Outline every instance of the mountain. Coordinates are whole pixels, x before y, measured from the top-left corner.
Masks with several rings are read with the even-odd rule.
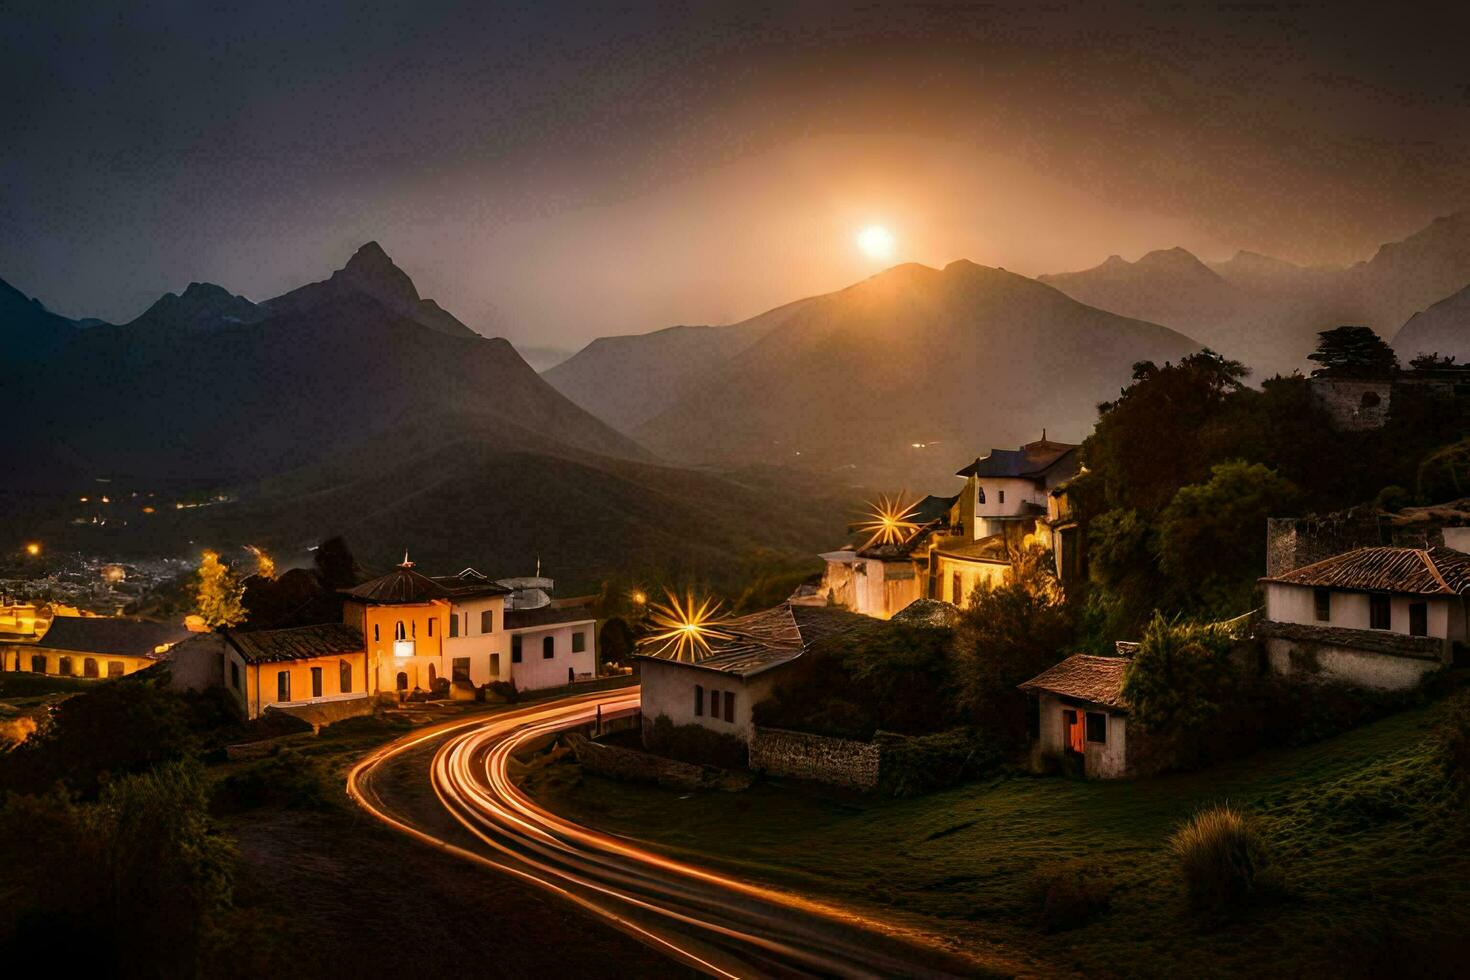
[[[1460,364],[1470,364],[1470,285],[1408,319],[1391,341],[1402,365],[1406,366],[1416,355],[1432,353],[1455,357]]]
[[[80,327],[78,323],[49,311],[39,300],[27,296],[0,279],[0,349],[6,357],[21,361],[43,358],[69,341]]]
[[[527,345],[516,343],[515,348],[522,358],[535,370],[539,373],[543,373],[564,362],[573,355],[573,351],[559,347]]]
[[[796,315],[808,300],[787,304],[745,321],[730,326],[674,326],[647,334],[600,338],[544,374],[547,380],[574,402],[623,431],[630,431],[672,406],[699,384],[704,377]]]
[[[939,270],[915,264],[899,266],[842,291],[803,301],[779,326],[704,376],[700,383],[633,433],[669,460],[775,462],[839,473],[852,480],[904,481],[913,490],[921,479],[946,488],[958,463],[994,446],[1015,445],[1035,438],[1045,426],[1054,438],[1079,440],[1092,428],[1098,402],[1116,396],[1136,361],[1176,359],[1200,345],[1172,329],[1091,308],[1038,281],[961,260]],[[610,383],[633,384],[633,379],[609,379]]]
[[[1402,241],[1383,244],[1371,258],[1346,268],[1306,267],[1243,250],[1227,261],[1205,265],[1181,248],[1152,252],[1133,264],[1114,256],[1094,269],[1039,277],[1078,300],[1119,314],[1152,320],[1185,332],[1216,350],[1246,362],[1258,380],[1276,373],[1310,368],[1305,356],[1315,348],[1318,332],[1342,324],[1366,324],[1388,339],[1409,317],[1470,284],[1470,210],[1441,217]]]
[[[308,310],[357,293],[372,297],[389,311],[449,336],[475,338],[481,336],[429,299],[422,299],[409,276],[397,267],[377,242],[370,241],[359,248],[343,268],[324,281],[307,284],[261,304],[274,314],[286,314]]]
[[[212,330],[217,328],[258,322],[269,316],[269,310],[259,306],[214,284],[196,282],[189,285],[182,295],[167,293],[127,326],[137,329],[181,328],[195,330]]]

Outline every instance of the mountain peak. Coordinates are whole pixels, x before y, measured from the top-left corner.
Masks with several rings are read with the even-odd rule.
[[[369,241],[356,250],[345,266],[334,275],[350,280],[357,288],[393,308],[418,304],[420,297],[410,277],[396,265],[377,241]]]

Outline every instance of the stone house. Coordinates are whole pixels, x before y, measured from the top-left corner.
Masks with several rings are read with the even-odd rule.
[[[1443,547],[1419,548],[1381,546],[1361,548],[1261,580],[1266,590],[1265,614],[1254,633],[1263,643],[1272,668],[1279,673],[1318,676],[1381,689],[1403,689],[1416,685],[1425,675],[1464,658],[1470,612],[1470,555]]]
[[[1127,704],[1121,696],[1128,657],[1076,654],[1018,686],[1035,700],[1034,750],[1042,757],[1070,757],[1080,762],[1088,778],[1116,778],[1148,773],[1151,741],[1142,731],[1129,732]]]

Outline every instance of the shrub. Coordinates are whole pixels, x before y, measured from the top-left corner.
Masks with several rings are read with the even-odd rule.
[[[914,796],[955,785],[991,773],[1001,764],[1002,756],[994,741],[969,728],[955,728],[943,732],[911,737],[880,732],[874,736],[882,754],[880,768],[882,789],[896,796]]]
[[[1439,503],[1453,500],[1470,495],[1470,437],[1438,450],[1425,458],[1418,468],[1416,484],[1419,499],[1427,503]]]
[[[1184,735],[1201,731],[1220,711],[1230,696],[1231,673],[1227,657],[1233,641],[1218,627],[1168,620],[1158,611],[1145,630],[1137,651],[1126,671],[1122,695],[1130,707],[1131,720],[1137,721],[1143,729],[1151,733]]]
[[[1109,875],[1098,865],[1080,860],[1043,863],[1032,873],[1031,888],[1032,900],[1037,908],[1036,927],[1045,934],[1079,928],[1109,911],[1114,883]]]
[[[341,784],[318,760],[285,747],[270,757],[231,774],[216,784],[212,797],[212,807],[216,813],[235,813],[266,806],[273,806],[291,809],[325,809],[336,805],[344,795]]]
[[[1226,803],[1199,811],[1170,838],[1170,848],[1179,865],[1191,906],[1197,910],[1218,913],[1229,913],[1245,907],[1271,889],[1274,876],[1265,839],[1255,819]]]
[[[513,680],[511,681],[490,681],[486,686],[490,694],[497,696],[506,703],[517,703],[520,698],[519,692]]]
[[[658,715],[644,743],[649,751],[681,761],[699,765],[710,765],[728,769],[744,769],[748,762],[748,748],[743,740],[732,734],[716,732],[699,725],[676,726],[667,715]]]

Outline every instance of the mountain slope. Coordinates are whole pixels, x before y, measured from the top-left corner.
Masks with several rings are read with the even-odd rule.
[[[1364,310],[1364,319],[1383,336],[1389,337],[1413,315],[1470,284],[1470,209],[1437,218],[1428,226],[1401,241],[1384,244],[1371,259],[1348,269],[1355,298]]]
[[[650,447],[680,461],[775,461],[842,473],[854,479],[935,481],[931,486],[946,487],[956,462],[993,446],[1013,445],[1036,437],[1045,426],[1055,438],[1079,440],[1092,427],[1098,402],[1116,395],[1137,360],[1178,358],[1200,345],[1171,329],[1090,308],[1035,280],[961,260],[941,271],[914,264],[896,267],[845,290],[808,300],[780,326],[705,378],[699,386],[634,432]]]
[[[6,358],[21,361],[43,358],[70,340],[79,328],[76,322],[51,312],[37,299],[28,297],[4,281],[0,279],[0,349]]]
[[[730,326],[674,326],[647,334],[599,338],[565,361],[545,372],[546,379],[574,402],[623,431],[630,431],[677,402],[709,373],[793,317],[808,300],[787,304],[745,321]]]
[[[396,266],[376,241],[362,245],[343,267],[326,280],[308,284],[263,303],[272,313],[288,314],[313,308],[360,292],[375,299],[388,310],[446,335],[458,337],[477,337],[481,336],[429,299],[422,299],[409,276]]]
[[[269,311],[213,283],[191,283],[182,294],[167,293],[127,326],[137,329],[182,328],[197,330],[205,330],[258,322],[269,316]]]
[[[1410,360],[1421,354],[1435,353],[1455,357],[1460,364],[1470,363],[1470,285],[1409,319],[1393,338],[1392,344],[1403,366],[1407,366]]]

